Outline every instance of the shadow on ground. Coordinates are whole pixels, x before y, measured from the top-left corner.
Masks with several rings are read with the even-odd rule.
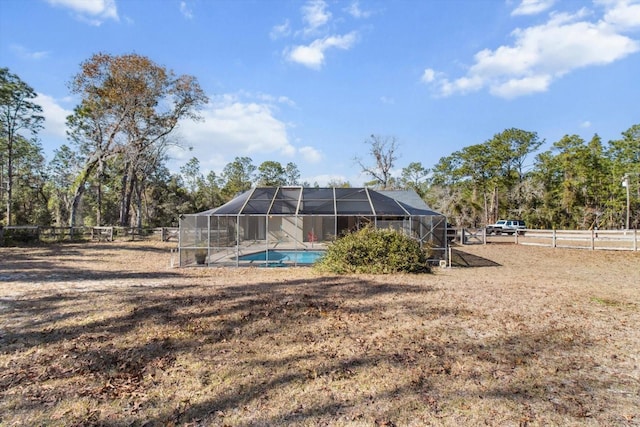
[[[37,283],[94,280],[104,281],[132,279],[154,279],[175,278],[181,276],[175,271],[169,271],[165,268],[169,265],[171,254],[169,248],[144,244],[123,246],[115,242],[103,244],[45,244],[16,248],[1,248],[0,255],[0,283]],[[167,256],[155,271],[135,271],[137,258],[148,255],[163,254]],[[119,270],[105,269],[106,261],[117,253],[127,253],[129,262]]]
[[[501,266],[501,264],[486,258],[481,257],[476,255],[470,254],[459,249],[452,249],[451,254],[451,265],[455,267],[494,267]]]
[[[622,417],[638,394],[636,385],[617,371],[605,371],[606,363],[594,358],[590,350],[604,342],[585,325],[586,312],[571,309],[563,313],[543,312],[552,320],[532,315],[518,292],[502,307],[492,297],[482,306],[468,296],[483,284],[450,292],[432,276],[327,276],[309,277],[283,276],[244,283],[249,270],[238,269],[221,281],[182,276],[176,272],[158,272],[163,277],[176,277],[168,283],[140,282],[127,287],[63,292],[53,287],[49,293],[32,293],[0,300],[0,425],[97,425],[106,426],[227,425],[242,426],[265,425],[512,425],[632,425]],[[453,248],[452,264],[458,267],[500,267],[500,263]],[[147,274],[133,271],[100,272],[79,268],[71,273],[118,278]],[[35,274],[45,270],[61,274],[64,266],[48,260],[45,251]],[[7,271],[30,259],[30,255],[12,255]],[[67,247],[65,256],[86,260],[82,253]],[[629,360],[617,350],[612,357]],[[614,319],[631,325],[633,318]],[[609,391],[621,390],[612,398]]]

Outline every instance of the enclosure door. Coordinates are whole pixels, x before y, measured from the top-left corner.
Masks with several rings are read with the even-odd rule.
[[[245,238],[249,240],[266,240],[266,217],[248,217],[247,220],[248,221]]]

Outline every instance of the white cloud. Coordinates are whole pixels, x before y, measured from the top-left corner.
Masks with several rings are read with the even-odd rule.
[[[355,0],[350,5],[347,9],[348,13],[355,18],[360,19],[367,18],[371,16],[371,12],[362,10],[360,7],[359,1]]]
[[[328,22],[331,18],[332,14],[327,9],[327,4],[322,0],[309,0],[302,8],[302,18],[306,25],[304,31],[308,34],[313,33]]]
[[[268,105],[251,102],[242,102],[238,100],[231,100],[227,98],[210,105],[203,112],[203,120],[199,122],[188,122],[183,125],[180,132],[186,145],[193,146],[194,151],[225,153],[243,155],[249,155],[253,153],[277,153],[288,156],[292,156],[296,149],[289,143],[285,123],[277,119]]]
[[[512,11],[512,15],[531,15],[538,14],[552,7],[556,0],[522,0],[518,7]]]
[[[593,22],[584,19],[591,13],[584,8],[574,14],[560,13],[552,13],[546,23],[522,29],[516,29],[512,33],[515,42],[511,45],[500,46],[494,50],[485,49],[474,55],[474,62],[465,76],[452,80],[428,68],[420,79],[424,82],[434,85],[439,95],[447,96],[472,92],[487,88],[494,95],[506,98],[511,98],[533,93],[546,91],[553,81],[578,68],[612,63],[640,50],[640,43],[622,34],[622,30],[636,26],[640,27],[640,13],[638,19],[632,17],[634,12],[629,12],[625,19],[620,18],[620,11],[632,9],[631,4],[624,0],[616,1],[606,0],[607,9],[601,20]]]
[[[116,3],[115,0],[47,0],[50,5],[64,7],[70,9],[75,13],[77,18],[89,23],[89,24],[98,26],[108,19],[119,20]]]
[[[270,38],[273,40],[289,36],[291,33],[290,23],[289,20],[285,20],[284,24],[277,25],[273,27],[270,33]]]
[[[433,69],[427,68],[423,73],[421,80],[426,83],[430,83],[434,81],[436,76],[436,72]]]
[[[291,143],[288,131],[289,126],[275,116],[276,108],[271,101],[284,105],[290,105],[291,101],[285,97],[268,96],[263,94],[254,95],[242,92],[238,94],[228,94],[215,97],[202,112],[203,120],[196,122],[190,121],[182,123],[177,136],[183,146],[192,148],[188,150],[175,148],[170,151],[171,156],[181,161],[196,156],[204,168],[220,170],[237,156],[260,157],[280,157],[292,159],[298,154],[306,163],[316,163],[322,160],[322,153],[314,147],[308,146],[297,148]],[[281,159],[282,164],[287,162]]]
[[[15,44],[10,45],[10,49],[18,55],[21,59],[36,60],[46,58],[51,53],[48,51],[32,51],[28,49],[21,45]]]
[[[66,138],[66,117],[72,114],[73,111],[64,109],[57,100],[50,96],[44,94],[38,93],[36,99],[35,97],[34,102],[42,107],[43,111],[43,116],[45,117],[44,128],[42,134],[57,138]]]
[[[603,24],[611,26],[619,31],[632,30],[640,28],[640,3],[626,0],[601,0],[597,3],[603,4],[607,9],[603,19]]]
[[[276,99],[278,103],[287,105],[291,107],[295,107],[296,105],[294,101],[289,98],[285,96],[280,96]]]
[[[193,12],[191,8],[188,5],[186,1],[181,1],[180,4],[180,11],[183,16],[187,19],[192,19],[193,17]]]
[[[465,77],[459,78],[451,82],[446,79],[442,79],[437,82],[440,85],[441,95],[445,96],[449,96],[458,93],[466,94],[467,93],[476,91],[483,87],[484,83],[481,77],[475,76]]]
[[[277,160],[284,164],[290,162],[319,163],[323,158],[322,152],[311,146],[295,147],[289,134],[290,126],[277,117],[277,105],[288,105],[289,98],[260,94],[252,94],[248,92],[240,92],[236,94],[228,94],[212,97],[210,102],[201,113],[203,120],[181,122],[176,138],[182,147],[172,147],[168,154],[173,158],[172,167],[177,169],[176,164],[183,163],[192,157],[197,157],[200,161],[203,170],[221,171],[225,165],[238,156],[247,156],[259,163],[261,159]]]
[[[336,25],[328,25],[331,21],[333,16],[326,1],[322,0],[308,0],[301,8],[302,19],[304,27],[300,29],[292,29],[288,19],[282,24],[274,26],[271,30],[270,37],[274,40],[291,35],[304,41],[294,45],[289,45],[283,49],[283,55],[286,60],[303,65],[309,68],[318,70],[325,64],[326,52],[330,49],[336,49],[349,50],[356,42],[359,34],[355,31],[347,32],[335,30]],[[350,13],[352,16],[363,17],[369,16],[369,12],[362,11],[356,0],[347,8],[343,8],[342,12]],[[345,20],[342,16],[335,20],[335,24],[344,24]]]
[[[593,124],[589,121],[585,121],[581,123],[580,126],[581,127],[587,129],[585,128],[590,128],[592,125]]]
[[[322,153],[318,150],[310,146],[303,146],[298,150],[300,154],[305,161],[309,163],[319,163],[323,158]]]
[[[497,96],[508,99],[517,97],[537,92],[542,92],[546,91],[551,81],[551,77],[547,75],[536,75],[538,76],[526,77],[519,79],[511,79],[501,84],[495,85],[490,88],[490,93]]]
[[[273,106],[279,104],[291,107],[295,107],[296,106],[295,102],[286,96],[276,96],[260,92],[254,93],[243,91],[238,93],[247,98],[254,98]]]
[[[285,55],[289,61],[298,63],[313,69],[320,69],[325,61],[325,51],[331,48],[346,50],[350,49],[355,43],[357,39],[357,32],[352,32],[347,34],[330,36],[320,39],[314,40],[310,45],[299,45],[285,50]]]

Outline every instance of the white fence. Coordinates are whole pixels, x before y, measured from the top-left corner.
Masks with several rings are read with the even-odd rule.
[[[488,235],[485,228],[466,228],[462,229],[448,229],[449,242],[457,242],[464,245],[495,243],[512,243],[525,245],[594,250],[615,250],[638,251],[640,247],[640,232],[636,230],[541,230],[529,229],[521,231],[513,235]]]
[[[637,251],[640,246],[638,240],[640,236],[637,230],[527,230],[523,235],[519,234],[515,235],[514,239],[516,244],[541,246],[547,246],[557,248],[590,249],[588,250],[620,250]]]

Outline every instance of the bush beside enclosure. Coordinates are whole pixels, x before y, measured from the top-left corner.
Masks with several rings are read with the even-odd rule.
[[[348,273],[380,274],[403,273],[427,273],[431,271],[428,263],[429,249],[421,247],[419,242],[392,229],[375,229],[371,227],[366,227],[356,232],[351,233],[339,239],[329,246],[326,254],[314,266],[321,271],[343,274]]]

